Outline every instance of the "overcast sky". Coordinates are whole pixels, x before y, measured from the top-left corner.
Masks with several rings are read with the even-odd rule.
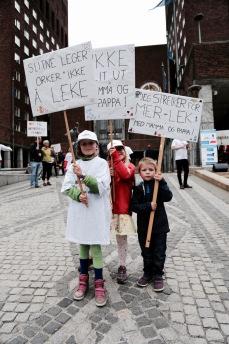
[[[70,46],[91,40],[93,48],[118,45],[127,44],[135,44],[135,46],[140,46],[162,44],[166,43],[165,20],[165,7],[160,7],[150,11],[156,5],[161,1],[159,0],[68,0],[69,8],[69,44]]]

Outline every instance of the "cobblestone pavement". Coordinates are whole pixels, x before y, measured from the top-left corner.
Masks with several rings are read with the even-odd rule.
[[[1,215],[0,232],[0,343],[20,344],[27,343],[39,344],[43,343],[58,344],[90,344],[94,343],[109,344],[123,343],[154,344],[169,343],[180,344],[229,343],[229,210],[229,194],[193,176],[189,179],[194,189],[178,190],[176,175],[168,174],[166,178],[174,194],[173,200],[166,206],[168,213],[171,229],[169,236],[166,266],[166,287],[163,293],[155,293],[151,286],[141,289],[136,286],[136,280],[141,275],[142,263],[136,237],[132,237],[129,241],[128,267],[129,277],[128,283],[123,286],[117,285],[115,277],[118,262],[115,242],[104,249],[105,265],[105,276],[109,297],[108,306],[98,310],[94,302],[92,284],[93,276],[91,272],[91,287],[86,299],[80,302],[73,301],[72,294],[76,281],[78,262],[78,248],[64,240],[64,232],[68,199],[60,194],[62,177],[52,178],[53,186],[30,189],[28,181],[3,187],[0,191],[0,211]]]

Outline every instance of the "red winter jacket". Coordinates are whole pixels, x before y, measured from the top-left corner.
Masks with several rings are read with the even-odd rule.
[[[112,154],[113,160],[114,174],[115,196],[115,200],[113,200],[113,193],[112,191],[113,213],[116,214],[131,214],[130,207],[131,200],[132,194],[132,189],[134,185],[135,177],[135,166],[131,163],[127,164],[121,160],[119,155],[117,151]]]

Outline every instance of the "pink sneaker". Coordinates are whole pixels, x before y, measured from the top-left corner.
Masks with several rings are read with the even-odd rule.
[[[100,279],[97,280],[96,279],[94,283],[95,287],[95,300],[96,306],[101,307],[105,305],[106,305],[107,299],[106,290],[104,286],[104,280]]]
[[[85,296],[87,292],[88,288],[88,286],[89,276],[85,274],[80,274],[79,277],[79,283],[76,289],[75,289],[73,298],[76,300],[82,300]]]

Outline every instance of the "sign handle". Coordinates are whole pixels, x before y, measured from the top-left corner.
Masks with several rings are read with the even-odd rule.
[[[113,147],[113,124],[112,120],[109,120],[109,125],[110,137],[111,147]],[[114,176],[112,176],[112,198],[114,202],[115,200],[115,185]],[[114,174],[114,164],[112,154],[111,156],[111,166]]]
[[[37,135],[37,149],[39,149],[39,137]]]
[[[67,113],[68,112],[64,111],[64,117],[66,129],[67,133],[68,141],[70,149],[72,155],[72,159],[74,164],[76,163],[76,161],[73,148],[71,137],[69,129],[69,126],[67,117]],[[83,193],[84,192],[82,184],[79,177],[77,175],[77,180],[80,190]]]
[[[145,245],[146,248],[149,248],[151,240],[152,230],[154,221],[154,217],[155,211],[151,211],[150,216],[148,227],[146,240]],[[160,144],[158,160],[157,169],[157,173],[160,173],[161,171],[161,167],[163,158],[163,154],[165,141],[165,137],[161,137]],[[153,195],[152,200],[153,203],[156,203],[157,199],[159,185],[159,181],[157,180],[155,180]]]

